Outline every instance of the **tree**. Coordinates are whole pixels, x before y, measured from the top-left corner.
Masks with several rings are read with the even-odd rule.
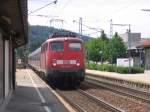
[[[85,46],[87,55],[86,56],[88,57],[85,57],[89,60],[91,60],[95,62],[100,61],[102,61],[103,64],[103,61],[107,60],[109,55],[108,54],[108,41],[104,40],[101,39],[103,38],[94,38],[92,39],[88,42],[87,42]]]
[[[104,31],[105,30],[102,30],[100,38],[104,41],[109,41],[109,40],[106,35]]]
[[[100,43],[99,43],[101,47],[100,46],[101,50],[101,60],[103,64],[103,61],[106,61],[108,59],[109,55],[107,54],[109,54],[108,49],[109,51],[108,46],[109,40],[106,35],[104,31],[104,29],[101,33],[101,34],[100,38],[98,38]]]
[[[117,58],[123,58],[127,56],[126,52],[127,50],[126,46],[125,46],[123,41],[121,37],[119,36],[117,32],[116,32],[111,41],[109,44],[110,52],[110,56],[109,56],[111,60],[112,58],[112,63],[116,63]]]
[[[101,40],[101,44],[102,54],[102,64],[103,62],[103,61],[107,61],[109,58],[109,49],[108,44],[109,46],[109,41],[103,40]]]
[[[101,49],[100,43],[97,38],[94,38],[92,39],[86,43],[85,48],[86,48],[86,52],[87,56],[86,54],[88,60],[92,60],[92,61],[96,62],[100,60],[100,53],[99,52]]]

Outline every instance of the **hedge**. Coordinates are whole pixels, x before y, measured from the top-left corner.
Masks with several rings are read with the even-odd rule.
[[[128,74],[129,72],[129,67],[118,67],[115,65],[106,64],[100,65],[93,63],[86,63],[86,68],[88,69],[95,70],[106,71],[111,72],[115,72],[124,74]],[[136,67],[130,67],[131,74],[140,73],[144,73],[144,68]]]

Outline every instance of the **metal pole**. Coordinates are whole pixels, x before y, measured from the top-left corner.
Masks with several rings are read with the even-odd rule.
[[[80,24],[80,17],[79,20],[79,36],[80,34],[80,27],[81,29]]]
[[[79,34],[81,38],[82,35],[82,18],[80,16],[79,21]]]
[[[130,24],[129,24],[128,37],[128,45],[129,49],[128,47],[129,51],[129,73],[131,73],[131,50],[130,52],[131,46],[131,36],[130,38],[131,34],[130,36],[131,31],[130,28]]]
[[[82,18],[80,18],[81,20],[81,37],[82,35]]]
[[[101,52],[101,65],[103,65],[103,52]]]
[[[140,53],[140,67],[142,67],[142,59],[141,52],[142,54],[142,49],[139,49]]]
[[[110,42],[112,42],[113,30],[113,23],[111,18],[110,23]],[[112,55],[113,47],[113,43],[110,44],[112,45],[110,50],[111,58],[111,64],[113,64],[113,53]]]
[[[112,24],[112,20],[111,19],[111,24],[109,25],[111,25],[114,26],[112,25],[119,26],[128,26],[129,28],[127,33],[128,35],[128,51],[129,65],[129,73],[131,73],[131,59],[130,61],[131,54],[131,50],[130,52],[131,46],[131,36],[130,38],[131,35],[130,24]],[[110,26],[110,27],[111,27],[112,26]],[[113,46],[112,47],[113,49]]]
[[[112,19],[110,21],[110,39],[111,39],[113,34],[113,30]]]

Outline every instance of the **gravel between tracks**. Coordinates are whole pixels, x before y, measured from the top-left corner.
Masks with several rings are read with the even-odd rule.
[[[90,102],[89,98],[88,98],[85,96],[76,91],[63,91],[63,93],[65,96],[66,97],[70,99],[75,102],[75,103],[79,105],[83,108],[88,112],[109,112],[109,111],[102,107],[97,104],[93,101],[91,100]]]
[[[81,88],[85,90],[84,91],[88,92],[93,95],[113,105],[126,111],[127,112],[149,112],[150,108],[150,106],[142,104],[141,103],[134,100],[129,99],[126,97],[121,96],[105,89],[103,88],[101,88],[94,86],[87,84],[89,85],[84,86],[86,85],[82,85]]]

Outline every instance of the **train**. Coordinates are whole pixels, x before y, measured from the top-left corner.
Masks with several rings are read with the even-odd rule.
[[[71,36],[73,35],[68,36],[58,35],[54,34],[48,39],[37,49],[28,55],[28,63],[31,67],[40,72],[41,76],[43,77],[50,82],[54,83],[53,84],[61,82],[62,83],[68,84],[79,85],[84,81],[85,75],[85,62],[84,64],[85,59],[84,52],[83,41],[77,36]]]

